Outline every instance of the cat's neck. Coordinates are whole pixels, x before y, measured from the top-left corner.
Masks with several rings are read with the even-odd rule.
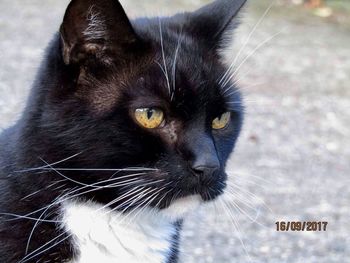
[[[71,263],[77,263],[102,262],[106,263],[119,262],[136,262],[159,263],[168,262],[171,257],[174,246],[174,238],[177,234],[177,228],[171,220],[150,209],[143,210],[139,210],[127,216],[98,204],[90,202],[78,203],[80,202],[68,202],[63,207],[63,227],[69,234],[73,235],[74,249],[78,252],[76,257]]]

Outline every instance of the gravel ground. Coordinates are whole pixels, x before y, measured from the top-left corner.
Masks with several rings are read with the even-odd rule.
[[[247,115],[244,130],[228,169],[233,187],[231,192],[224,199],[232,204],[234,200],[239,207],[232,205],[230,212],[222,208],[220,202],[214,207],[204,207],[200,212],[190,216],[186,222],[182,248],[182,262],[229,262],[308,262],[313,263],[350,262],[350,187],[350,32],[349,13],[343,14],[342,19],[348,19],[346,23],[340,23],[335,18],[325,19],[310,15],[309,11],[276,4],[252,36],[237,61],[242,61],[264,41],[281,30],[280,34],[254,53],[239,69],[239,79],[246,99]],[[0,0],[0,7],[0,129],[6,127],[15,121],[22,108],[45,47],[52,33],[58,28],[67,0]],[[191,10],[208,1],[172,1],[168,0],[147,1],[123,0],[130,16],[171,13],[175,10]],[[251,1],[231,52],[227,54],[228,61],[232,61],[254,26],[269,5],[267,0]],[[275,221],[288,221],[328,221],[327,232],[276,232]]]

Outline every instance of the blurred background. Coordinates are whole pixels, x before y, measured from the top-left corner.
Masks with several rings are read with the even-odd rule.
[[[187,218],[183,235],[181,263],[226,262],[292,262],[329,263],[350,262],[350,12],[350,0],[250,0],[242,19],[242,24],[237,31],[231,48],[224,55],[229,64],[236,60],[237,79],[244,95],[247,114],[243,132],[228,168],[231,186],[224,200],[231,205],[224,208],[218,204],[205,207]],[[0,130],[14,123],[21,111],[47,44],[60,23],[68,0],[0,0]],[[178,11],[193,10],[210,1],[204,0],[121,0],[130,17],[172,14]],[[275,221],[327,221],[327,232],[276,232]]]

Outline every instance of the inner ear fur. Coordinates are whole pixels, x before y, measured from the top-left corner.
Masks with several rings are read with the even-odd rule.
[[[141,41],[135,32],[121,4],[116,0],[72,0],[66,11],[63,22],[60,28],[60,32],[63,45],[62,53],[65,64],[77,64],[92,58],[108,64],[116,60],[125,60],[128,53],[139,48]]]

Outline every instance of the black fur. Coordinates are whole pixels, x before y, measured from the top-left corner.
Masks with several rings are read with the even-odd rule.
[[[54,205],[43,214],[44,208],[69,191],[79,194],[93,190],[78,197],[83,200],[90,200],[106,204],[137,185],[100,189],[85,186],[104,181],[112,177],[120,178],[132,172],[96,171],[92,169],[117,169],[131,167],[156,168],[136,177],[146,182],[163,181],[149,185],[156,190],[166,185],[163,193],[169,192],[160,203],[161,195],[150,204],[164,210],[173,199],[199,193],[205,201],[213,200],[224,191],[226,178],[225,165],[239,135],[243,118],[243,108],[239,91],[230,83],[223,87],[218,82],[227,69],[221,62],[219,52],[227,43],[227,37],[237,23],[236,15],[245,1],[241,0],[219,0],[193,13],[186,13],[167,18],[138,19],[130,22],[117,0],[73,0],[68,9],[59,33],[55,35],[48,49],[22,117],[16,125],[2,133],[0,143],[0,262],[51,262],[64,262],[73,258],[75,253],[69,238],[63,234],[57,240],[42,248],[45,243],[61,234],[59,227],[53,222],[40,222],[34,231],[27,254],[39,249],[36,257],[25,256],[27,241],[36,221],[31,218],[39,218],[54,221],[59,219],[60,204]],[[132,111],[140,107],[157,107],[165,111],[166,123],[160,129],[148,130],[140,127],[133,119]],[[211,129],[212,120],[228,110],[232,113],[231,122],[225,129],[217,131]],[[220,168],[209,172],[192,169],[195,162],[217,160]],[[99,28],[88,27],[94,15],[98,16]],[[178,256],[177,244],[169,262],[176,263]],[[164,59],[168,70],[170,90],[164,72]],[[123,199],[111,207],[120,206],[130,200]],[[85,171],[63,170],[83,167]],[[176,72],[173,67],[177,48]],[[51,166],[47,165],[66,159],[64,162]],[[18,218],[14,215],[26,216],[30,218]],[[56,245],[62,238],[68,238]]]

